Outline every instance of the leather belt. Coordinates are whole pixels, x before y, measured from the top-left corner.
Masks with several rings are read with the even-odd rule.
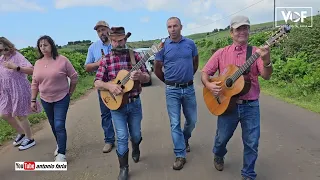
[[[129,98],[128,99],[124,104],[128,104],[137,100],[137,99],[141,96],[137,95]]]
[[[239,99],[235,102],[238,104],[246,104],[252,102],[257,100],[243,100]]]
[[[181,88],[185,88],[193,84],[193,80],[190,81],[186,83],[177,83],[173,82],[165,81],[165,84],[168,85],[177,87]]]

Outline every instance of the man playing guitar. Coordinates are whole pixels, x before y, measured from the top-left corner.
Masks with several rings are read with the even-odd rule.
[[[142,90],[141,83],[149,82],[150,78],[144,63],[139,70],[132,71],[130,78],[134,81],[134,86],[132,90],[127,93],[128,98],[125,98],[121,107],[116,110],[111,110],[111,113],[117,136],[117,148],[116,152],[118,156],[120,167],[119,180],[127,180],[129,168],[128,161],[128,156],[129,150],[128,145],[129,131],[132,144],[132,157],[135,162],[139,161],[140,154],[139,145],[142,140],[141,131],[142,109],[141,101],[139,96]],[[120,70],[125,70],[129,71],[132,69],[132,65],[129,53],[124,50],[128,38],[131,34],[129,31],[126,35],[124,27],[112,27],[111,30],[110,36],[112,47],[117,48],[113,50],[102,59],[96,75],[95,83],[95,87],[101,90],[107,90],[112,94],[116,96],[121,94],[123,90],[121,86],[111,82],[116,77]],[[134,51],[134,60],[138,63],[141,59],[140,54]]]
[[[258,79],[259,74],[265,80],[270,79],[272,72],[272,65],[270,59],[270,53],[268,47],[256,48],[258,47],[252,47],[252,52],[256,52],[260,54],[260,57],[253,63],[249,69],[250,71],[244,76],[247,81],[251,81],[251,87],[248,93],[240,97],[234,109],[229,113],[218,116],[216,136],[213,149],[214,157],[214,165],[217,170],[222,171],[224,167],[224,157],[227,152],[226,146],[233,134],[239,122],[241,123],[242,131],[242,136],[244,147],[244,157],[243,168],[241,172],[242,178],[244,180],[252,180],[256,178],[256,173],[254,170],[255,164],[258,154],[258,147],[260,135],[260,116],[259,99],[260,89]],[[246,55],[248,44],[248,40],[250,25],[249,19],[244,16],[236,16],[231,20],[230,29],[231,36],[233,40],[233,44],[220,49],[215,52],[204,67],[202,71],[202,76],[201,78],[204,85],[207,88],[216,96],[221,92],[221,86],[218,85],[219,82],[209,82],[209,76],[213,76],[218,69],[220,75],[229,64],[235,64],[236,66],[240,66],[246,62]]]

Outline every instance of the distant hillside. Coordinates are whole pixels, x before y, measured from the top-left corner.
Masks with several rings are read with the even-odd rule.
[[[195,41],[204,39],[215,40],[229,36],[229,31],[230,27],[229,26],[223,29],[214,29],[210,32],[198,33],[186,36],[187,37]],[[63,46],[59,46],[60,50],[61,48],[65,51],[74,51],[87,52],[87,50],[89,46],[92,42],[89,40],[83,40],[81,41],[76,41],[72,42],[72,41],[68,42],[68,44]],[[136,41],[132,42],[128,42],[127,45],[131,48],[147,48],[152,46],[155,41],[159,41],[159,39],[153,39],[155,40]],[[273,28],[273,22],[267,22],[265,23],[255,24],[251,26],[251,34],[254,34],[258,32],[270,30]],[[277,24],[283,24],[286,22],[282,21],[277,21]]]

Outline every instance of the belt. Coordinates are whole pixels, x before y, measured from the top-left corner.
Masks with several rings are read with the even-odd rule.
[[[238,104],[246,104],[252,102],[257,100],[243,100],[239,99],[235,102]]]
[[[137,95],[129,98],[128,99],[125,103],[126,104],[128,104],[137,100],[137,99],[141,96]]]
[[[186,83],[177,83],[173,82],[165,81],[166,86],[167,85],[183,88],[185,88],[193,84],[193,80],[190,81]]]

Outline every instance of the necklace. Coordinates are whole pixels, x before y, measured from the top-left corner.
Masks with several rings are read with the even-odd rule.
[[[46,59],[46,63],[45,61],[46,65],[45,63],[44,67],[47,68],[51,60]]]

